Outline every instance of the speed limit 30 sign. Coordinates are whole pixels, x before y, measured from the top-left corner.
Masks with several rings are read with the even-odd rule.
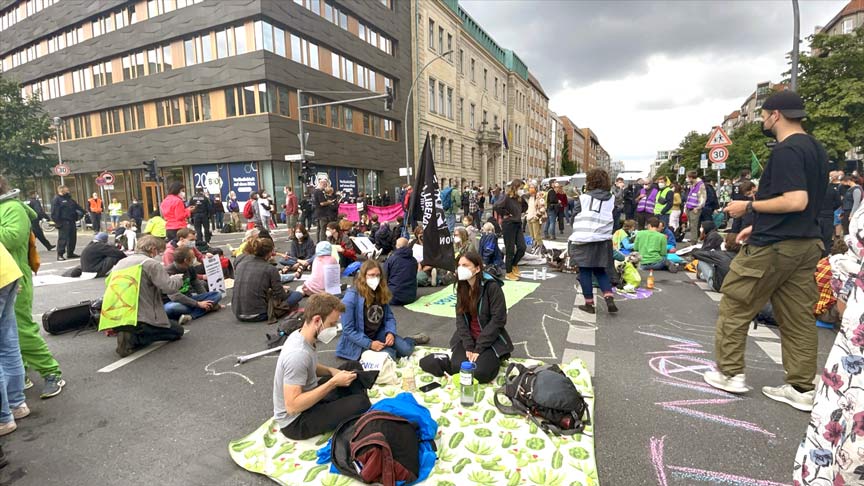
[[[717,146],[710,149],[708,156],[711,162],[716,163],[721,163],[725,162],[728,158],[729,152],[727,148],[723,146]]]

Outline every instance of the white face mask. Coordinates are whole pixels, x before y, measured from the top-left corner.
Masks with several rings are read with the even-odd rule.
[[[461,244],[462,240],[461,241],[461,237],[457,236],[453,238],[455,244]]]
[[[378,287],[380,283],[380,277],[367,277],[366,281],[366,285],[373,291],[377,290]]]
[[[518,195],[521,196],[523,196],[525,193],[524,189],[519,189],[518,191]]]
[[[320,330],[317,335],[317,340],[325,344],[329,344],[337,335],[337,330],[335,326]]]
[[[457,274],[458,280],[463,281],[469,280],[474,274],[471,270],[466,267],[461,266],[457,268]]]
[[[658,187],[661,189],[664,189],[666,186],[666,184],[664,183],[658,183]]]
[[[330,230],[326,230],[325,233],[328,238],[332,237],[332,231]]]
[[[302,232],[299,232],[295,233],[295,236],[298,240],[303,238],[303,236],[304,236]]]
[[[186,196],[186,192],[185,191],[181,191],[178,195],[180,198],[185,200]]]

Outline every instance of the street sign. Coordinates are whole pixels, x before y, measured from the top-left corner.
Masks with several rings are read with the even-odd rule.
[[[71,173],[71,168],[66,164],[58,164],[54,166],[53,171],[54,174],[61,177],[69,176]]]
[[[716,171],[726,170],[726,163],[724,162],[720,162],[722,163],[716,163],[712,164],[712,170],[718,170]]]
[[[98,177],[95,179],[95,183],[99,186],[104,186],[107,184],[104,178],[102,177]]]
[[[685,175],[686,170],[685,167],[681,166],[678,169],[678,175]]]
[[[402,177],[413,175],[413,168],[410,170],[406,168],[399,168],[399,176]]]
[[[306,158],[315,156],[315,152],[310,150],[304,150],[305,157],[303,154],[294,154],[286,155],[285,158],[286,161],[300,161]]]
[[[99,177],[103,179],[105,185],[111,185],[114,183],[115,179],[114,175],[111,172],[105,171]]]
[[[101,187],[105,190],[111,191],[115,188],[113,184],[107,184]]]
[[[731,140],[722,127],[719,126],[714,128],[709,137],[708,141],[705,146],[707,148],[720,147],[724,147],[732,144]]]
[[[700,168],[703,169],[707,169],[708,167],[708,160],[706,159],[701,159],[700,162]]]
[[[723,146],[717,146],[710,149],[709,154],[709,158],[712,162],[717,163],[721,163],[726,161],[729,155],[729,152],[727,148]]]

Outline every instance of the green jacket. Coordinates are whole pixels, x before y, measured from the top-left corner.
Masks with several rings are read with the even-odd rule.
[[[453,214],[457,214],[461,208],[462,204],[462,193],[458,188],[454,186],[450,192],[451,204],[450,209],[444,210],[445,214],[449,215]]]
[[[21,281],[22,286],[32,281],[31,272],[28,261],[29,239],[31,228],[31,219],[36,218],[36,212],[17,198],[19,191],[15,190],[0,196],[0,240],[10,253],[25,277]]]
[[[644,265],[652,264],[660,261],[667,256],[667,239],[665,235],[656,231],[648,230],[641,230],[636,233],[633,250],[639,252],[642,258],[640,263]]]

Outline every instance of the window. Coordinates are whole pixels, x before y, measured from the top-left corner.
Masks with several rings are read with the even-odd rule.
[[[100,65],[94,65],[93,68],[93,84],[96,88],[102,86],[101,67]],[[73,80],[73,90],[76,92],[81,90],[75,89],[74,82]]]
[[[438,32],[438,45],[439,51],[440,53],[444,53],[444,31],[443,27],[439,27]]]
[[[447,88],[447,112],[446,114],[448,118],[453,119],[453,89],[451,88]]]
[[[199,120],[200,116],[199,108],[196,106],[195,100],[195,96],[187,95],[182,98],[184,98],[184,105],[185,123],[191,123]]]
[[[271,99],[274,97],[268,92],[266,83],[258,83],[259,103],[259,113],[275,112],[275,100]]]
[[[488,123],[487,114],[488,114],[487,110],[483,110],[482,117],[482,123],[484,124]]]
[[[300,38],[292,34],[291,37],[291,59],[296,62],[302,63],[301,42]]]
[[[184,39],[185,62],[185,66],[189,66],[197,64],[195,53],[195,46],[194,39]]]
[[[310,61],[308,65],[315,70],[319,69],[319,65],[318,46],[312,43],[309,43],[309,53]]]
[[[251,85],[242,87],[243,107],[243,114],[256,114],[255,99],[255,89],[254,85]]]
[[[217,57],[219,60],[228,56],[228,35],[227,31],[220,31],[216,33]],[[283,45],[284,48],[284,42]]]
[[[469,125],[471,129],[475,129],[475,104],[472,103],[470,106],[469,115]]]
[[[440,145],[440,161],[443,165],[444,164],[446,163],[445,158],[445,147],[446,141],[447,140],[442,137],[440,139],[441,144]]]
[[[461,48],[459,51],[458,60],[458,65],[457,69],[460,74],[463,72],[464,52]]]
[[[371,116],[372,130],[372,135],[375,137],[381,137],[381,119],[375,116]]]
[[[438,103],[438,113],[442,115],[446,115],[445,110],[445,88],[444,84],[439,82],[438,85],[439,90],[438,91],[439,96]]]
[[[498,89],[498,79],[496,76],[494,79],[494,98],[497,99],[498,99],[499,94]]]
[[[286,38],[285,31],[282,29],[274,26],[274,30],[275,36],[274,35],[275,49],[275,53],[283,57],[287,57],[286,52]]]
[[[448,33],[447,38],[447,51],[451,52],[446,56],[448,57],[448,61],[452,62],[453,58],[452,55],[452,35]]]
[[[289,104],[290,103],[288,89],[282,86],[278,86],[277,90],[278,92],[278,104],[279,114],[286,116],[290,116]]]
[[[246,37],[245,26],[240,26],[234,27],[234,34],[236,46],[236,51],[237,55],[241,55],[247,53],[246,44]]]
[[[353,124],[353,109],[349,107],[343,107],[343,111],[345,123],[345,128],[351,131],[355,130],[354,129]]]
[[[163,50],[162,57],[163,67],[164,71],[170,71],[173,67],[171,50],[170,46],[165,46],[161,49]]]
[[[455,163],[453,157],[453,146],[454,142],[451,138],[451,140],[449,140],[448,151],[448,156],[451,163]]]
[[[470,78],[472,82],[475,82],[475,60],[472,58],[470,61]]]
[[[228,88],[224,90],[224,94],[226,103],[226,116],[231,117],[236,116],[237,114],[235,99],[234,95],[235,95],[233,88]]]
[[[325,11],[324,16],[328,21],[333,22],[333,8],[331,4],[327,2],[325,2]]]
[[[161,72],[161,67],[158,61],[157,56],[157,52],[155,49],[147,50],[147,56],[148,72],[151,74]]]
[[[843,21],[843,34],[849,34],[853,32],[854,30],[854,18],[848,18]]]
[[[460,126],[464,123],[464,98],[460,97],[458,101],[457,108],[457,119]]]
[[[428,99],[429,109],[430,113],[436,113],[435,106],[435,80],[430,77],[429,82]]]
[[[133,78],[132,72],[131,61],[130,56],[124,56],[122,59],[123,79],[128,80]]]
[[[343,12],[339,11],[339,25],[342,29],[347,30],[348,30],[348,24],[347,15]]]
[[[487,90],[488,88],[488,71],[485,67],[483,70],[483,86],[484,90]]]
[[[199,94],[200,101],[202,120],[211,120],[211,110],[209,93],[205,93],[200,95]]]
[[[495,115],[493,117],[493,127],[497,127],[496,128],[499,126],[498,123],[498,117],[499,116]]]
[[[430,17],[429,21],[428,40],[428,48],[434,51],[435,49],[434,37],[435,27],[435,23]]]
[[[263,49],[266,51],[273,52],[274,48],[273,27],[268,23],[263,23]],[[256,23],[256,30],[257,28],[257,21]]]
[[[147,4],[148,18],[152,18],[158,15],[159,15],[157,4],[156,0],[148,0]]]
[[[330,125],[334,128],[341,128],[342,118],[340,111],[340,106],[330,106]]]
[[[145,75],[144,60],[144,54],[145,53],[141,52],[134,55],[135,65],[136,77],[140,77]]]
[[[371,124],[371,118],[369,114],[364,113],[363,116],[363,133],[364,135],[368,135],[370,134]]]

